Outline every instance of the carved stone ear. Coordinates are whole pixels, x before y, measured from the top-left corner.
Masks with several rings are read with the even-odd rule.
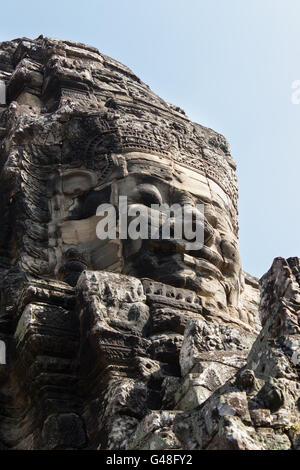
[[[62,178],[62,190],[64,194],[69,195],[77,195],[89,190],[96,186],[97,182],[97,177],[93,172],[86,170],[68,170],[63,173]]]

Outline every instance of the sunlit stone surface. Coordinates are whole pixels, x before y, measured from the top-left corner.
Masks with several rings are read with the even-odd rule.
[[[20,39],[0,44],[0,81],[5,82],[7,102],[0,107],[1,180],[1,207],[0,257],[1,291],[0,338],[7,347],[7,365],[0,365],[0,440],[3,448],[28,449],[65,449],[206,448],[209,441],[182,431],[180,419],[202,403],[211,403],[215,390],[234,378],[246,364],[249,351],[261,327],[258,312],[258,281],[242,271],[238,241],[237,188],[235,165],[225,138],[212,130],[191,122],[181,109],[167,103],[152,92],[131,70],[92,47],[70,42],[40,37],[36,40]],[[114,240],[100,240],[96,233],[100,219],[96,209],[102,204],[112,204],[119,215],[119,196],[128,198],[128,208],[144,208],[154,217],[152,204],[185,205],[195,216],[199,204],[204,205],[204,247],[192,251],[186,239],[124,240],[118,231]],[[216,442],[215,448],[228,447],[224,439]],[[297,445],[286,437],[281,446]]]

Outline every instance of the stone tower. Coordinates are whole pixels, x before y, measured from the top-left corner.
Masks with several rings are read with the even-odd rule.
[[[5,85],[6,102],[0,105],[1,204],[0,287],[1,288],[0,339],[6,350],[6,364],[0,365],[0,440],[4,449],[138,449],[143,448],[206,448],[212,436],[203,438],[200,417],[193,418],[197,406],[220,407],[215,394],[234,380],[240,391],[229,392],[246,408],[255,383],[260,394],[264,386],[264,376],[256,379],[246,357],[261,327],[258,313],[258,281],[242,271],[238,244],[237,200],[239,200],[234,162],[225,138],[212,130],[191,122],[181,109],[167,103],[152,92],[129,68],[102,54],[95,47],[41,37],[35,40],[21,39],[0,44],[0,82]],[[102,240],[97,236],[98,206],[110,203],[120,220],[120,197],[127,197],[129,212],[146,208],[150,217],[154,217],[153,204],[186,205],[192,217],[196,217],[197,204],[204,205],[204,246],[192,251],[186,239],[160,237],[134,240],[122,237],[118,229],[115,238]],[[199,418],[199,432],[182,432],[183,418],[187,423]],[[213,449],[231,446],[224,436],[210,445]],[[260,438],[245,437],[245,448],[259,446]],[[292,446],[288,437],[280,438],[280,446]],[[230,425],[245,426],[245,421]]]

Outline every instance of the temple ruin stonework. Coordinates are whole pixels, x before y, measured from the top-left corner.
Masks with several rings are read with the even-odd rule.
[[[151,91],[130,69],[87,45],[39,36],[35,41],[25,38],[0,43],[0,82],[5,88],[5,98],[0,105],[0,207],[1,219],[0,242],[0,340],[2,345],[0,371],[0,449],[126,449],[215,449],[270,450],[300,448],[300,263],[298,258],[276,258],[269,272],[259,281],[242,270],[238,237],[238,190],[235,165],[226,139],[216,132],[191,121],[180,108],[166,102]],[[115,239],[100,240],[97,234],[99,204],[110,204],[120,214],[120,196],[127,196],[129,209],[146,208],[152,218],[152,204],[186,205],[194,216],[198,203],[204,206],[204,246],[192,251],[185,239],[123,239],[118,231]]]

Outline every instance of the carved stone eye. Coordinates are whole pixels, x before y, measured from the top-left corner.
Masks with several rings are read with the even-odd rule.
[[[162,197],[159,190],[153,185],[149,184],[141,184],[137,186],[133,196],[133,199],[137,202],[139,202],[147,206],[151,206],[153,204],[161,204],[162,202]]]

